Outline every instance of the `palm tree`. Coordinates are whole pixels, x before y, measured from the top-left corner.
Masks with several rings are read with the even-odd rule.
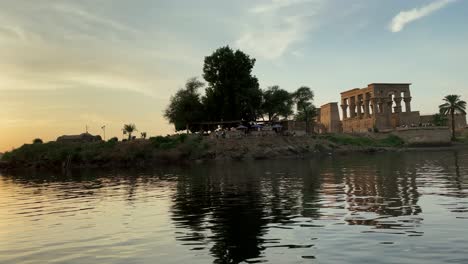
[[[457,113],[466,114],[466,102],[461,100],[459,95],[448,95],[443,99],[445,103],[439,106],[440,114],[445,115],[451,115],[452,136],[452,140],[455,140],[455,114]]]
[[[136,131],[137,131],[135,124],[131,124],[133,123],[129,124],[125,124],[123,128],[124,134],[128,134],[128,140],[131,140],[132,138],[132,133]]]

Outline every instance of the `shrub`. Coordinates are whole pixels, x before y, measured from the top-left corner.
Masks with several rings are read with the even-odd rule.
[[[37,138],[33,140],[33,144],[43,144],[43,140],[39,138]]]
[[[113,137],[109,139],[108,142],[118,142],[118,138],[117,137]]]

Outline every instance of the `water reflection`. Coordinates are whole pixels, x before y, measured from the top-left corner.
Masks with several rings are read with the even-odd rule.
[[[177,190],[174,196],[173,219],[181,227],[186,228],[190,231],[178,234],[177,238],[197,250],[208,246],[216,259],[215,263],[236,263],[250,259],[255,259],[262,256],[262,249],[273,247],[308,247],[308,244],[283,245],[280,237],[265,239],[265,234],[274,228],[291,229],[297,226],[304,228],[321,228],[324,221],[344,221],[351,225],[365,225],[386,229],[408,229],[408,234],[412,235],[417,231],[411,230],[423,220],[419,217],[397,218],[401,216],[416,216],[422,212],[421,207],[417,205],[419,196],[416,180],[416,172],[413,166],[404,164],[405,158],[397,155],[368,164],[369,155],[366,159],[338,157],[306,162],[302,161],[287,161],[221,164],[206,167],[202,166],[190,172],[190,176],[178,177]]]
[[[412,248],[412,254],[405,254],[406,260],[422,257],[414,252],[434,252],[434,244],[450,243],[451,252],[438,261],[444,262],[466,242],[468,236],[460,235],[467,222],[455,222],[468,220],[468,166],[468,152],[455,152],[439,152],[338,156],[307,160],[291,160],[213,163],[195,165],[190,167],[168,167],[139,171],[108,171],[86,170],[47,173],[32,171],[0,176],[0,199],[5,205],[0,211],[4,216],[0,221],[0,226],[14,225],[0,240],[0,258],[20,251],[27,240],[33,245],[27,250],[31,255],[20,254],[12,262],[21,262],[30,257],[38,258],[45,240],[56,245],[69,240],[87,241],[83,247],[87,249],[96,247],[107,255],[114,257],[102,263],[112,263],[121,261],[145,263],[152,261],[170,262],[177,255],[181,262],[203,263],[280,262],[290,262],[296,259],[318,259],[322,262],[361,262],[363,255],[355,255],[357,243],[378,251],[377,245],[393,246],[396,259],[408,248]],[[414,248],[410,239],[428,236],[429,229],[431,240],[417,240],[426,247]],[[76,246],[72,249],[91,259],[97,254]],[[89,228],[94,236],[84,239],[79,236]],[[58,253],[62,259],[68,251],[48,251],[51,256]],[[15,220],[33,224],[15,226]],[[177,248],[170,242],[175,236]],[[120,242],[101,242],[107,239]],[[456,259],[464,259],[461,253]]]

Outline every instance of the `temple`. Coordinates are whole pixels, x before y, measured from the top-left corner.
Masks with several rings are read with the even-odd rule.
[[[373,83],[364,88],[358,88],[349,90],[341,93],[342,127],[343,132],[347,133],[352,132],[366,132],[374,130],[380,130],[393,129],[400,126],[414,126],[419,124],[420,120],[420,115],[418,111],[412,111],[411,106],[411,102],[410,83]]]

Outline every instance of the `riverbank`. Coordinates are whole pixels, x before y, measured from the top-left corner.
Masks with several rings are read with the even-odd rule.
[[[213,160],[244,160],[290,158],[300,158],[311,155],[331,155],[338,153],[400,151],[421,150],[426,148],[408,146],[403,139],[393,135],[382,137],[339,135],[301,136],[278,136],[227,138],[212,138],[195,135],[173,135],[175,136],[159,137],[121,142],[112,141],[106,142],[82,143],[65,143],[51,142],[43,144],[26,144],[19,148],[4,154],[0,163],[0,168],[6,169],[25,168],[66,168],[89,167],[141,167],[167,163],[189,163],[194,161]],[[459,142],[449,146],[424,146],[429,150],[462,148],[468,148],[468,144]]]

